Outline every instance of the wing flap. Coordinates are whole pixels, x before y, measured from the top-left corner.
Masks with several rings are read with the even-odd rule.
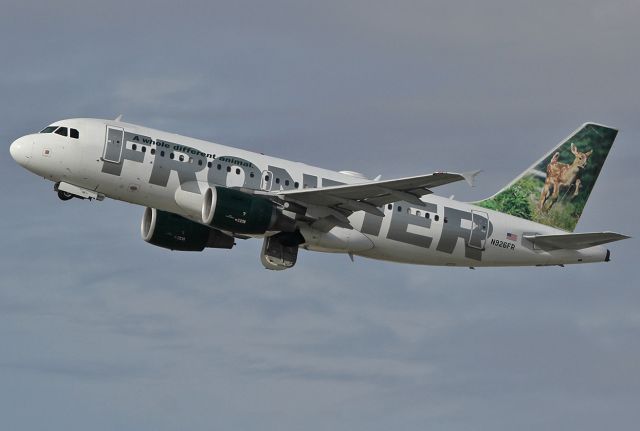
[[[541,248],[568,249],[576,250],[591,247],[608,243],[629,238],[629,236],[613,232],[592,232],[588,233],[557,234],[549,235],[524,234],[523,237],[530,241],[536,246]]]

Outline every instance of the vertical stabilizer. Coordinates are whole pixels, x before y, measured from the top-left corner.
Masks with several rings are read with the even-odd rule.
[[[593,123],[586,123],[568,137],[500,191],[489,198],[473,204],[572,232],[577,224],[617,133],[615,129]]]

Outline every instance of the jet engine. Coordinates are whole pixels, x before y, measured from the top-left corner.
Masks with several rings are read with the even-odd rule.
[[[238,190],[222,187],[209,187],[205,192],[202,207],[202,220],[205,224],[220,230],[241,234],[263,234],[268,231],[281,231],[290,232],[295,230],[295,220],[283,214],[272,201],[263,197],[249,194]]]
[[[147,242],[154,245],[172,250],[187,251],[201,251],[205,248],[218,248],[231,249],[234,244],[234,238],[210,227],[195,222],[175,214],[146,207],[141,223],[141,234],[143,239]]]

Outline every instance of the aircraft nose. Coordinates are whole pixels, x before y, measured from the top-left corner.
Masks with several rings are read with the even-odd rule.
[[[10,146],[10,153],[12,157],[16,162],[22,166],[26,166],[30,161],[31,157],[32,143],[27,141],[24,137],[22,137],[15,140]]]

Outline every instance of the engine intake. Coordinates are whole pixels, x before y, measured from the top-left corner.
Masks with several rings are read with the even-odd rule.
[[[141,237],[147,242],[154,245],[172,250],[187,251],[201,251],[205,248],[218,248],[231,249],[234,244],[234,238],[210,227],[197,223],[175,214],[158,210],[154,208],[146,208],[141,223]]]

